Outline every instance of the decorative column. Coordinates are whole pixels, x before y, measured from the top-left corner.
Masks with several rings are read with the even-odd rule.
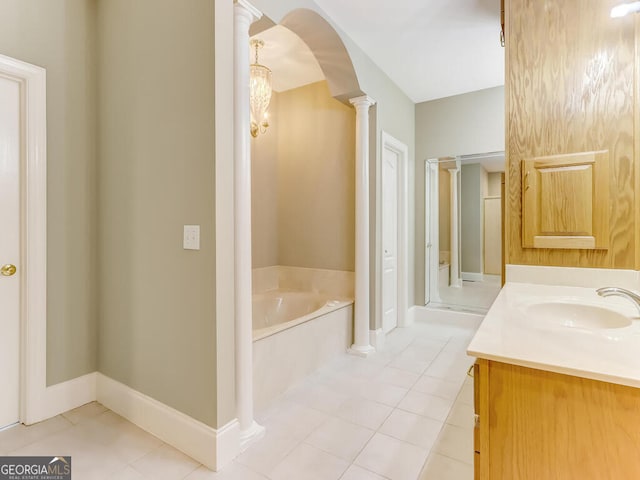
[[[450,191],[451,197],[450,202],[451,208],[450,221],[451,225],[450,227],[451,233],[450,246],[451,250],[450,255],[450,270],[451,286],[456,287],[462,287],[459,275],[459,236],[458,227],[459,223],[458,214],[458,182],[457,175],[459,171],[459,168],[448,169],[450,176]]]
[[[255,422],[253,416],[252,324],[252,268],[251,245],[251,165],[250,142],[249,69],[249,26],[263,14],[245,0],[236,0],[234,6],[234,74],[235,78],[234,99],[234,182],[235,190],[234,195],[235,223],[234,227],[235,245],[235,316],[236,408],[240,431],[240,447],[243,451],[255,440],[259,439],[264,433],[264,428]]]
[[[376,102],[368,96],[361,96],[349,100],[356,110],[356,159],[355,163],[356,177],[355,199],[356,203],[355,256],[355,292],[354,315],[354,343],[349,350],[349,353],[365,357],[376,351],[370,344],[369,330],[370,326],[370,299],[369,218],[369,108]]]

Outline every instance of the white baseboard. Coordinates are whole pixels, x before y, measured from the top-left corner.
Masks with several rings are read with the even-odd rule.
[[[378,351],[384,346],[386,337],[383,330],[381,328],[374,330],[370,330],[370,342],[373,347]]]
[[[104,375],[97,372],[97,400],[105,406],[133,423],[183,452],[208,467],[216,471],[222,468],[238,455],[240,447],[239,425],[236,419],[219,429],[211,427],[181,412]]]
[[[44,388],[44,393],[37,405],[33,405],[29,417],[23,420],[27,424],[33,424],[50,418],[88,403],[96,400],[96,371],[76,378]]]
[[[482,273],[472,272],[462,272],[461,275],[462,280],[468,281],[472,281],[481,282],[484,280],[484,276]]]

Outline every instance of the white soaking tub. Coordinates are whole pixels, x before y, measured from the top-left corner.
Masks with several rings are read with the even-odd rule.
[[[258,340],[326,314],[350,304],[351,300],[330,297],[326,294],[310,292],[279,290],[274,290],[253,295],[252,317],[253,327],[253,340]]]
[[[258,412],[267,407],[276,397],[301,380],[345,352],[353,342],[353,273],[304,268],[275,266],[254,270],[253,317],[253,374],[254,406]]]

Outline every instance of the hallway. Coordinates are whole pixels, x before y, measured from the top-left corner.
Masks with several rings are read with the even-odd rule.
[[[418,320],[409,328],[397,329],[388,335],[385,347],[367,360],[345,354],[280,397],[271,408],[257,415],[258,421],[267,427],[267,435],[221,472],[214,473],[95,402],[31,427],[18,426],[0,433],[0,455],[72,455],[73,477],[80,480],[111,479],[197,480],[202,479],[235,480],[289,480],[293,479],[342,480],[471,480],[473,476],[472,430],[473,426],[473,380],[465,375],[473,360],[463,353],[481,318],[473,315],[442,313],[448,320]],[[427,309],[420,309],[418,315],[434,316]]]

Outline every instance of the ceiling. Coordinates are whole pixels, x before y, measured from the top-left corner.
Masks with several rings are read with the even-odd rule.
[[[504,84],[504,50],[499,44],[500,21],[500,0],[315,0],[334,22],[416,103],[497,86]]]
[[[252,37],[264,41],[264,47],[259,49],[259,62],[272,70],[272,87],[274,91],[281,92],[323,80],[325,77],[315,57],[307,45],[294,33],[282,26],[276,25]],[[251,63],[255,61],[255,52],[251,51]]]

